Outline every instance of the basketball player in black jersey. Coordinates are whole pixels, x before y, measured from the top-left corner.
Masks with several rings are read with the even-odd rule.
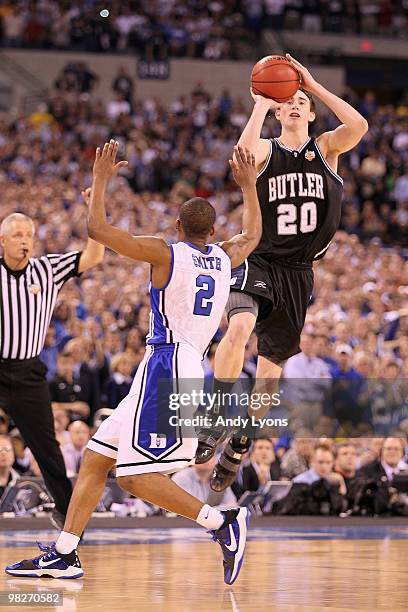
[[[343,182],[337,172],[338,157],[358,144],[368,129],[367,121],[346,102],[326,89],[313,78],[309,71],[296,60],[286,55],[301,75],[302,86],[290,101],[281,104],[251,93],[255,103],[251,116],[239,140],[240,145],[256,152],[256,162],[258,173],[257,190],[262,212],[263,232],[259,245],[242,266],[232,271],[231,292],[227,308],[229,327],[216,352],[214,392],[228,392],[242,371],[245,347],[255,326],[258,348],[257,381],[269,381],[269,393],[277,383],[286,359],[300,352],[299,341],[313,287],[313,262],[324,256],[340,223]],[[232,483],[240,466],[241,459],[251,443],[249,432],[241,431],[230,438],[213,473],[211,487],[220,492]],[[315,138],[309,137],[309,125],[315,118],[314,96],[318,97],[340,120],[340,126]],[[195,463],[203,463],[213,456],[217,445],[226,434],[222,428],[211,428],[200,432]],[[280,138],[268,140],[260,137],[262,126],[269,111],[273,109],[282,129]],[[249,411],[249,415],[261,419],[265,414]]]

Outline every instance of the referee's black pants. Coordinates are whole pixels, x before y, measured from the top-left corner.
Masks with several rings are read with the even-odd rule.
[[[47,487],[54,500],[56,509],[64,515],[66,515],[72,491],[71,483],[66,474],[65,465],[59,444],[56,439],[51,405],[48,386],[46,379],[47,368],[39,358],[35,357],[31,359],[21,360],[0,359],[0,407],[6,410],[13,420],[31,451],[38,464]]]

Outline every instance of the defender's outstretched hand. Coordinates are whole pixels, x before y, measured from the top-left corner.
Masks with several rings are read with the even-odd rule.
[[[89,187],[81,191],[81,194],[86,205],[89,206],[90,200],[91,191],[91,187]]]
[[[257,173],[255,162],[255,157],[246,147],[245,150],[238,145],[234,147],[234,159],[228,160],[233,173],[234,179],[239,186],[244,189],[251,186],[255,186],[256,183]]]
[[[293,65],[300,74],[301,76],[301,87],[308,91],[312,93],[318,84],[311,74],[307,68],[303,66],[300,62],[295,59],[287,52],[286,57]]]
[[[96,151],[95,161],[93,167],[93,176],[107,180],[107,181],[117,174],[120,169],[128,165],[127,161],[116,162],[116,157],[118,152],[119,144],[118,142],[112,139],[105,144],[102,150],[99,146]]]

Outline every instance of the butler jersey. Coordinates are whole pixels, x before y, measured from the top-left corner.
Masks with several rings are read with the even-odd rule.
[[[268,261],[295,262],[307,263],[323,257],[340,223],[343,181],[329,166],[323,156],[315,139],[310,137],[299,150],[292,150],[282,145],[278,139],[271,139],[269,154],[257,180],[257,190],[262,213],[263,231],[260,243],[250,258],[259,255]]]
[[[217,245],[208,245],[205,253],[190,243],[180,242],[172,245],[172,265],[169,279],[164,289],[156,289],[150,286],[151,311],[150,316],[150,329],[147,338],[147,345],[158,345],[178,343],[188,344],[203,356],[218,328],[228,299],[231,276],[231,261],[226,252]]]

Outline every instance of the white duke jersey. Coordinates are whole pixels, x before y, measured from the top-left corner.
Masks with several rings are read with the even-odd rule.
[[[203,355],[208,347],[219,326],[229,295],[231,276],[231,261],[227,254],[217,245],[208,245],[206,254],[190,243],[179,242],[171,245],[172,253],[172,263],[169,279],[163,289],[157,289],[150,285],[150,300],[151,304],[150,329],[147,338],[147,345],[182,343],[187,344]]]

